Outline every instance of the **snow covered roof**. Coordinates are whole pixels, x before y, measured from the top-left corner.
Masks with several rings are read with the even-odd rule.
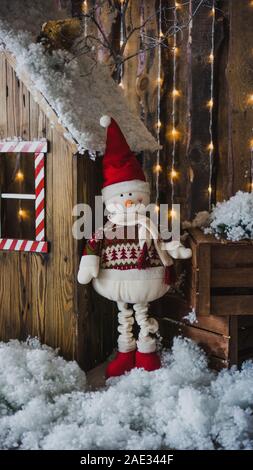
[[[56,113],[60,123],[66,130],[66,137],[70,136],[77,142],[79,149],[103,152],[105,147],[105,129],[101,128],[99,121],[100,117],[105,114],[111,115],[119,124],[132,150],[137,152],[144,150],[154,151],[158,147],[156,141],[137,116],[132,114],[129,109],[122,90],[117,86],[111,78],[107,67],[100,64],[94,65],[90,58],[84,55],[69,61],[65,59],[70,57],[68,52],[59,50],[55,51],[51,54],[45,53],[44,47],[35,41],[40,32],[42,24],[48,20],[70,17],[68,0],[60,0],[66,9],[59,9],[59,0],[0,0],[0,46],[14,55],[16,60],[15,69],[18,76],[22,79],[22,74],[26,72],[35,90],[41,93]]]

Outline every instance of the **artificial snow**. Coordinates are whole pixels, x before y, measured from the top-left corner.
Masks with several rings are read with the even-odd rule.
[[[253,192],[250,193],[246,192],[238,191],[235,195],[228,200],[217,204],[213,209],[210,215],[210,223],[209,227],[204,229],[204,233],[213,233],[218,238],[223,237],[233,241],[237,241],[245,239],[253,239]]]
[[[135,369],[127,375],[107,381],[106,387],[97,391],[89,391],[84,374],[75,362],[67,362],[58,356],[56,352],[45,346],[41,346],[37,340],[21,343],[15,340],[8,343],[0,343],[0,445],[1,449],[143,449],[253,449],[253,362],[246,362],[240,371],[235,368],[215,374],[208,369],[207,360],[202,350],[192,341],[176,337],[172,350],[163,354],[163,366],[160,370],[150,373]]]
[[[34,88],[44,96],[58,115],[59,121],[66,129],[82,150],[87,149],[94,152],[98,151],[103,152],[105,147],[106,135],[106,130],[101,128],[99,121],[102,115],[107,114],[115,118],[119,124],[129,144],[133,151],[149,150],[153,151],[157,149],[157,143],[137,116],[133,115],[130,111],[122,90],[115,83],[110,76],[109,70],[106,65],[98,64],[94,65],[94,61],[86,55],[75,58],[68,52],[59,50],[55,51],[51,54],[46,53],[42,44],[36,43],[36,39],[40,32],[42,24],[49,20],[70,17],[69,11],[57,9],[58,0],[0,0],[0,46],[14,55],[17,63],[16,70],[19,77],[25,72],[33,83]],[[67,6],[71,3],[65,0],[61,3]]]

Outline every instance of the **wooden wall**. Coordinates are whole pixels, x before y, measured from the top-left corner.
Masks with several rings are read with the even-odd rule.
[[[22,82],[18,80],[14,70],[2,53],[0,59],[0,139],[18,136],[26,140],[46,138],[49,144],[49,150],[46,156],[46,238],[50,245],[50,251],[47,255],[31,253],[0,252],[0,341],[15,338],[24,340],[30,335],[39,337],[41,342],[60,349],[60,353],[69,359],[77,359],[81,366],[87,369],[103,361],[105,357],[111,353],[115,340],[115,317],[112,304],[100,298],[89,287],[77,286],[77,274],[83,242],[79,245],[72,235],[73,218],[72,213],[73,207],[77,202],[94,204],[94,195],[98,193],[100,187],[97,175],[101,174],[100,161],[93,163],[88,157],[73,155],[73,151],[67,141],[49,121]],[[4,168],[0,166],[0,183],[3,178]],[[32,179],[31,174],[24,176]]]
[[[252,35],[253,9],[251,0],[217,0],[214,45],[214,112],[213,128],[214,151],[212,184],[213,190],[212,196],[213,202],[230,197],[239,189],[250,190],[251,157],[250,152],[250,141],[253,137],[253,106],[247,103],[248,96],[253,94]],[[209,111],[206,105],[210,97],[210,70],[209,56],[211,49],[211,31],[212,23],[211,8],[212,2],[205,2],[190,23],[189,16],[197,7],[199,0],[191,0],[183,3],[178,12],[179,24],[184,26],[177,36],[179,51],[177,62],[177,87],[181,93],[176,105],[176,125],[180,133],[180,139],[177,144],[175,168],[181,176],[175,181],[175,202],[181,203],[182,218],[191,218],[198,211],[208,209],[209,196],[208,192],[209,180],[209,159],[207,147],[210,141],[209,130]],[[141,116],[151,132],[156,136],[158,86],[157,82],[158,56],[158,47],[133,58],[125,63],[123,77],[124,91],[131,109]],[[172,144],[167,134],[172,122],[172,100],[171,96],[173,67],[172,46],[172,38],[168,38],[168,48],[162,48],[162,79],[160,111],[161,115],[161,142],[163,146],[160,157],[163,170],[159,178],[160,202],[171,202],[171,187],[168,175],[172,163],[171,158]],[[159,8],[159,0],[136,0],[129,2],[129,13],[127,17],[126,30],[130,27],[130,20],[135,27],[152,15],[152,20],[145,25],[145,34],[158,38],[158,19],[154,14]],[[106,8],[101,10],[101,23],[107,32],[111,30],[115,43],[119,42],[119,17],[110,25]],[[153,199],[155,195],[155,177],[153,170],[157,155],[145,153],[143,164],[153,189]],[[168,8],[163,16],[162,29],[164,34],[173,21],[173,10],[174,0],[162,0],[162,6]],[[140,48],[140,36],[136,33],[132,35],[125,54],[133,53]],[[90,0],[90,5],[94,4],[96,0]]]

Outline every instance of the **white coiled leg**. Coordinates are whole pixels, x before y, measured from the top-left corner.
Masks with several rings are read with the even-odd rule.
[[[159,328],[158,323],[154,318],[148,317],[148,304],[135,304],[133,307],[135,311],[135,315],[136,321],[140,328],[139,335],[137,343],[137,347],[140,352],[147,353],[154,352],[156,349],[156,339],[151,337],[150,334],[155,334]]]
[[[117,302],[118,310],[119,308],[118,319],[119,322],[118,331],[120,334],[118,338],[118,348],[119,352],[128,352],[136,349],[136,342],[133,336],[133,332],[132,331],[134,322],[133,311],[132,309],[129,309],[127,304],[123,302]]]

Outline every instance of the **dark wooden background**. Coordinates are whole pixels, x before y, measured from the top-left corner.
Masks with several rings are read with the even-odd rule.
[[[250,142],[253,137],[253,106],[248,104],[248,98],[253,92],[253,6],[250,0],[216,0],[214,82],[214,151],[212,184],[213,188],[212,197],[213,202],[222,200],[231,196],[238,190],[251,190],[251,161]],[[176,126],[180,133],[180,139],[177,144],[175,169],[179,172],[179,177],[175,182],[175,202],[181,203],[182,218],[191,218],[197,211],[208,209],[209,159],[207,147],[210,141],[209,132],[209,111],[206,105],[210,97],[211,68],[208,60],[211,48],[211,33],[212,21],[211,10],[212,0],[205,0],[189,25],[189,11],[194,10],[199,0],[179,1],[183,5],[178,11],[179,23],[187,25],[177,36],[179,51],[177,62],[177,87],[182,95],[177,99]],[[142,117],[150,131],[156,135],[157,112],[157,82],[158,48],[145,52],[144,57],[137,56],[125,63],[123,79],[124,91],[131,109]],[[173,55],[171,49],[172,37],[168,41],[169,48],[162,48],[162,74],[163,82],[161,90],[161,142],[163,146],[160,159],[162,167],[159,187],[161,203],[171,201],[171,189],[169,173],[172,163],[171,152],[173,143],[165,136],[172,123],[172,100],[171,96],[173,67]],[[135,26],[141,23],[141,7],[144,11],[144,20],[159,8],[159,0],[135,0],[129,2],[129,14]],[[110,23],[107,9],[101,8],[100,23],[115,43],[119,42],[120,20],[119,15],[114,23]],[[145,154],[143,164],[155,192],[155,177],[153,170],[155,155]],[[146,33],[153,37],[158,36],[158,20],[155,16],[146,26]],[[126,53],[134,52],[140,48],[139,32],[132,36]],[[73,14],[78,14],[82,2],[73,0]],[[173,20],[173,9],[165,11],[167,24]],[[174,6],[174,0],[162,0],[162,6]],[[88,5],[93,6],[96,1],[90,0]],[[166,26],[164,20],[161,28],[165,31]],[[127,31],[129,26],[127,19],[126,26]]]

